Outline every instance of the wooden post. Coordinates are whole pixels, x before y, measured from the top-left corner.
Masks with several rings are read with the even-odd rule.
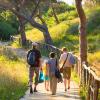
[[[88,88],[88,92],[86,100],[90,100],[90,98],[91,88],[90,88],[92,76],[93,75],[89,74],[89,83]]]
[[[95,79],[94,86],[94,91],[93,96],[93,100],[98,100],[98,96],[99,88],[99,82],[96,80]]]

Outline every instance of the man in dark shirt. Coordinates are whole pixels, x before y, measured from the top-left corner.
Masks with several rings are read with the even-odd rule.
[[[32,49],[28,51],[27,58],[28,59],[30,53],[33,52],[35,53],[35,61],[34,65],[30,65],[29,70],[29,81],[30,89],[30,93],[33,93],[32,85],[34,73],[36,74],[35,78],[34,87],[34,92],[37,92],[37,89],[36,88],[38,84],[39,74],[40,64],[41,66],[40,62],[41,64],[41,54],[39,50],[38,51],[37,46],[38,44],[34,42],[33,44],[32,42]]]

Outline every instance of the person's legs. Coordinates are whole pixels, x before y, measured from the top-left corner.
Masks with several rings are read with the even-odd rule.
[[[56,94],[57,86],[57,77],[56,79],[55,74],[52,79],[52,95],[55,95]]]
[[[71,71],[71,67],[68,67],[67,69],[67,73],[68,85],[68,89],[70,89],[70,83]]]
[[[67,74],[66,69],[68,68],[64,68],[63,70],[63,74],[64,82],[65,91],[67,91]]]
[[[29,83],[30,89],[30,93],[33,93],[32,85],[34,73],[34,71],[32,67],[30,67],[29,70]]]
[[[65,77],[64,80],[65,91],[67,91],[67,85],[66,87],[67,83],[67,79]]]
[[[45,88],[48,92],[49,90],[49,80],[45,80]]]
[[[37,92],[37,89],[36,88],[38,84],[39,74],[39,69],[40,68],[36,67],[34,69],[36,75],[35,79],[34,88],[34,92]]]
[[[52,76],[50,74],[50,90],[52,93]]]
[[[46,89],[46,79],[44,83],[45,83],[45,91]]]
[[[68,79],[68,89],[70,89],[70,79]]]
[[[49,76],[45,76],[45,80],[46,90],[49,91]]]

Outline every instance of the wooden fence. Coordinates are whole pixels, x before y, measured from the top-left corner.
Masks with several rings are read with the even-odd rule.
[[[98,77],[95,73],[90,67],[86,66],[86,64],[83,64],[82,69],[83,67],[82,71],[83,81],[82,83],[83,85],[88,87],[87,98],[87,100],[99,100],[98,97],[100,85],[100,77]]]

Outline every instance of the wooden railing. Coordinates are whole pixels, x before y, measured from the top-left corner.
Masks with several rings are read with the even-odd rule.
[[[86,66],[85,62],[84,64],[83,62],[82,71],[82,76],[81,74],[82,80],[82,85],[85,87],[87,87],[87,95],[86,100],[99,100],[98,97],[100,85],[100,77],[98,77],[95,73],[90,67]]]

